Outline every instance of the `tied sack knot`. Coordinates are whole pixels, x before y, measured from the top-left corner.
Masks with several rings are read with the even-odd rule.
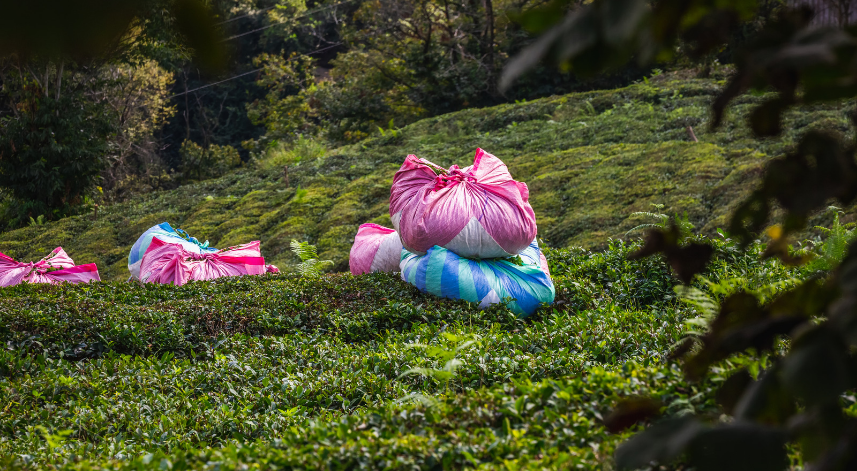
[[[449,170],[449,174],[441,174],[436,176],[433,191],[437,191],[446,187],[463,182],[468,183],[476,183],[477,181],[476,177],[469,172],[462,171],[457,165],[453,165]]]
[[[217,257],[216,256],[216,255],[212,253],[202,253],[200,254],[191,254],[191,256],[187,259],[194,261],[201,261],[210,260]]]
[[[43,275],[49,272],[53,267],[49,264],[44,261],[37,262],[28,262],[23,265],[29,270],[25,278],[30,277],[37,273]]]

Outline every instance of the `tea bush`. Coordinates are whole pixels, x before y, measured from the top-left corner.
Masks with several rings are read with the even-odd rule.
[[[689,384],[667,354],[684,333],[683,322],[697,314],[674,297],[675,281],[662,260],[629,261],[626,256],[640,245],[614,240],[606,251],[594,253],[581,249],[548,249],[559,302],[522,321],[501,305],[481,312],[472,304],[428,297],[391,274],[353,275],[333,274],[307,279],[285,274],[189,283],[182,287],[113,283],[67,286],[20,286],[0,290],[0,443],[0,465],[10,469],[247,469],[448,468],[480,466],[502,468],[582,467],[588,469],[610,466],[613,450],[628,434],[610,434],[602,419],[621,398],[643,394],[660,398],[669,414],[715,412],[714,387],[740,364],[724,364],[708,383]],[[720,240],[709,277],[715,279],[739,274],[755,282],[804,276],[773,261],[760,261],[761,246],[749,255],[735,250],[729,240]],[[449,357],[458,365],[447,381],[435,374]]]

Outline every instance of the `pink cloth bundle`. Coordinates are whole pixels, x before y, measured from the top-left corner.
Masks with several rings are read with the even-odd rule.
[[[540,255],[540,266],[543,272],[550,277],[549,265],[547,260],[544,254],[540,252],[539,257]]]
[[[0,286],[5,287],[17,285],[23,282],[30,283],[37,283],[58,284],[66,282],[73,283],[86,283],[92,281],[100,281],[96,264],[89,264],[77,266],[61,247],[57,247],[49,255],[35,263],[31,262],[25,263],[16,261],[7,255],[0,253]]]
[[[351,274],[356,275],[373,272],[398,272],[403,247],[398,234],[395,230],[369,223],[360,226],[350,252],[349,263]]]
[[[410,154],[395,176],[391,191],[390,206],[391,218],[405,248],[415,254],[424,254],[435,245],[443,247],[462,257],[475,259],[509,257],[526,249],[536,236],[537,228],[534,211],[528,202],[529,192],[525,183],[515,181],[501,160],[477,148],[473,165],[462,169],[455,165],[447,170]]]
[[[187,251],[181,244],[169,243],[154,237],[143,257],[140,272],[142,282],[182,285],[192,280],[210,280],[226,276],[259,275],[269,272],[276,273],[278,269],[271,265],[266,266],[259,248],[261,242],[257,241],[209,253],[196,253]]]

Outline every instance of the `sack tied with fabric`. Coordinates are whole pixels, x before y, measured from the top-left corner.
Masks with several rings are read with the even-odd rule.
[[[546,259],[538,247],[535,214],[529,203],[529,192],[526,184],[513,179],[506,165],[498,158],[478,148],[472,165],[464,168],[454,165],[447,169],[410,154],[395,175],[390,198],[390,214],[394,230],[369,223],[360,226],[350,253],[349,263],[352,274],[401,271],[402,279],[424,292],[442,297],[479,303],[482,308],[501,302],[521,316],[531,315],[540,305],[553,303],[555,294]]]

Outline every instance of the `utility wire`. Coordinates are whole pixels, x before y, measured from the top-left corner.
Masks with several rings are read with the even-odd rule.
[[[220,81],[180,93],[168,97],[167,100],[180,96],[195,92],[199,90],[207,88],[227,82],[248,75],[264,70],[264,68],[261,68],[252,70]],[[307,56],[328,50],[343,44],[341,43],[337,43],[332,45],[312,51],[303,55]],[[299,56],[295,56],[285,60],[288,62]]]
[[[260,68],[250,71],[246,72],[224,80],[203,86],[190,90],[177,94],[171,96],[166,99],[168,100],[180,96],[184,95],[206,88],[210,87],[233,80],[254,73],[261,71],[264,68]]]
[[[347,0],[336,4],[330,5],[306,12],[305,13],[281,22],[275,23],[236,35],[223,39],[222,42],[228,41],[260,31],[290,22],[290,21],[309,16],[315,13],[353,2],[355,0]]]

